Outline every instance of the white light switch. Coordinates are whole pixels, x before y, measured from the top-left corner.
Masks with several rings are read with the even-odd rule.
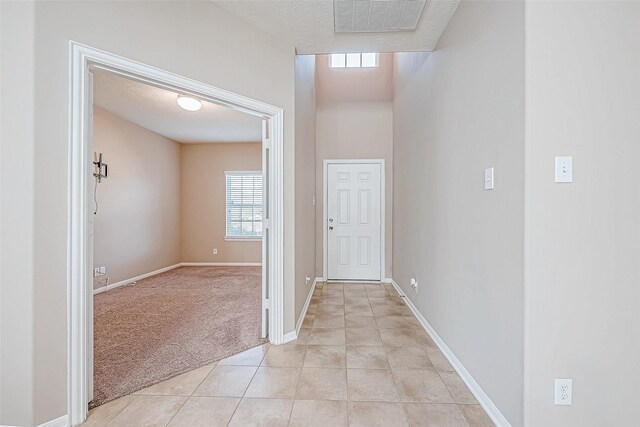
[[[492,166],[491,168],[485,169],[484,176],[484,189],[487,190],[494,189],[494,169]]]
[[[555,183],[570,183],[573,181],[572,176],[572,156],[555,156]]]

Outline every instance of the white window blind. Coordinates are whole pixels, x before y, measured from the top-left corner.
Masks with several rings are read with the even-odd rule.
[[[263,214],[263,181],[261,172],[226,172],[226,236],[229,238],[254,238],[262,236]]]

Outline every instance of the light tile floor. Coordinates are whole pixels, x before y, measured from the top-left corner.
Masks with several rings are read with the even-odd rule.
[[[84,426],[167,426],[171,427],[226,426],[453,426],[484,427],[494,425],[462,381],[391,285],[364,284],[320,283],[316,288],[298,340],[282,346],[263,345],[171,379],[92,410]]]

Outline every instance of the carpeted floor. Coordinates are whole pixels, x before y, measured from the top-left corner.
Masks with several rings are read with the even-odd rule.
[[[140,281],[136,285],[117,288],[94,296],[94,399],[89,406],[94,407],[172,377],[266,342],[261,336],[261,267],[181,267]]]

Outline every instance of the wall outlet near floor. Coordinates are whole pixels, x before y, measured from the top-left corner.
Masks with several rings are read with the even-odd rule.
[[[417,294],[418,290],[418,282],[416,278],[415,277],[411,277],[413,278],[410,278],[410,284],[411,288],[415,290]]]
[[[214,254],[212,255],[217,255],[218,253],[218,249],[216,248],[214,248],[212,252]]]
[[[305,284],[308,285],[311,280],[311,277],[310,276],[306,276],[305,279]]]
[[[555,391],[554,404],[559,405],[572,405],[572,379],[555,379]]]

